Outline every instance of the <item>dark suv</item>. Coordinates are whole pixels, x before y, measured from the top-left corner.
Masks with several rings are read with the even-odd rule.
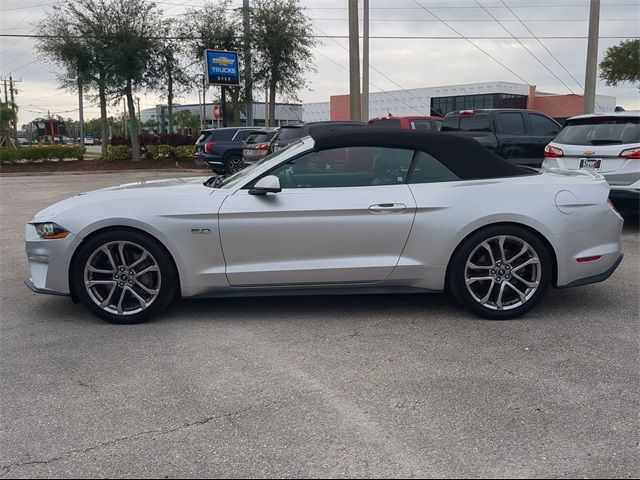
[[[228,175],[236,172],[240,170],[244,167],[242,159],[242,151],[243,143],[251,133],[259,129],[252,127],[229,127],[225,128],[203,130],[195,145],[196,147],[195,164],[199,166],[209,166],[215,173]]]
[[[311,122],[299,124],[282,126],[271,142],[269,153],[271,153],[285,147],[303,137],[309,135],[312,130],[316,131],[320,130],[327,131],[341,130],[353,128],[362,128],[367,127],[365,123],[350,121],[321,121],[317,122]]]

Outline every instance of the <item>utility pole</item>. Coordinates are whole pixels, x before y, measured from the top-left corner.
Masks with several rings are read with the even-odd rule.
[[[11,97],[11,107],[14,114],[14,121],[13,130],[14,144],[16,148],[18,146],[17,125],[18,121],[17,116],[17,112],[15,107],[14,92],[14,83],[20,82],[21,80],[14,81],[10,74],[9,81],[9,85]]]
[[[363,61],[362,84],[362,111],[361,120],[367,122],[369,118],[369,0],[363,0]]]
[[[84,126],[83,103],[83,84],[81,76],[80,76],[79,71],[77,76],[78,86],[79,111],[79,142],[81,147],[85,147],[84,130]]]
[[[7,84],[7,80],[5,77],[4,82],[4,90],[5,100],[5,104],[8,104],[8,95]]]
[[[249,0],[243,0],[243,15],[244,37],[244,55],[245,59],[244,64],[245,82],[246,126],[254,126],[253,111],[252,82],[252,69],[250,39],[250,7]]]
[[[598,60],[598,44],[599,28],[600,0],[591,0],[590,5],[590,10],[588,39],[586,69],[583,113],[594,113]]]
[[[350,120],[355,121],[360,121],[361,115],[360,73],[359,68],[360,59],[359,54],[359,35],[358,12],[358,0],[349,0],[349,62],[350,84]]]

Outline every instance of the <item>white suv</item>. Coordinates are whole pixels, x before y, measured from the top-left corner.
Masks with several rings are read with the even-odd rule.
[[[590,114],[573,117],[567,120],[563,128],[550,144],[545,147],[543,169],[590,170],[600,173],[606,178],[611,188],[610,198],[619,210],[630,213],[637,213],[640,205],[640,111],[622,111],[608,114]]]

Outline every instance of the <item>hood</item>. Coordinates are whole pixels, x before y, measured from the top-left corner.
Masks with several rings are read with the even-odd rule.
[[[82,204],[88,204],[127,198],[136,199],[149,198],[166,199],[173,196],[202,196],[211,194],[214,190],[202,184],[209,177],[190,177],[186,178],[162,179],[137,182],[119,185],[81,193],[75,196],[56,203],[38,212],[34,217],[33,221],[48,221],[53,217],[69,209]]]

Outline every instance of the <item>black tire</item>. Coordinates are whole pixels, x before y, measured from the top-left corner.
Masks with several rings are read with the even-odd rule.
[[[449,265],[447,280],[447,286],[451,294],[462,304],[482,317],[498,320],[506,320],[519,317],[534,308],[543,297],[551,282],[552,274],[551,256],[545,243],[535,234],[524,228],[511,225],[495,225],[471,234],[456,250]],[[500,259],[500,237],[506,237],[503,244],[507,260],[513,258],[512,253],[520,248],[518,241],[525,242],[531,249],[511,262],[503,263]],[[475,280],[478,276],[492,279],[472,282],[467,288],[467,275],[469,280]],[[494,258],[503,268],[488,268]],[[521,279],[532,285],[537,285],[534,289],[517,279]],[[488,245],[493,250],[490,254],[484,245]],[[522,266],[527,260],[531,260],[530,264]],[[505,306],[507,298],[512,303]],[[483,269],[474,269],[475,265]],[[517,290],[524,296],[518,295]],[[522,243],[521,248],[526,248]]]
[[[81,245],[71,267],[70,278],[74,291],[78,298],[92,313],[108,322],[118,324],[134,324],[143,322],[165,310],[175,297],[178,290],[178,276],[173,262],[168,251],[157,240],[146,234],[138,231],[118,228],[119,229],[107,230],[91,238]],[[158,293],[148,306],[136,313],[123,314],[113,313],[103,308],[91,296],[101,295],[95,291],[90,294],[85,285],[85,278],[87,263],[93,255],[104,255],[103,263],[108,256],[97,251],[106,245],[110,245],[109,249],[113,252],[113,259],[119,258],[117,251],[113,251],[115,242],[125,242],[129,250],[140,247],[150,254],[144,262],[151,262],[158,267],[159,273],[151,272],[144,274],[141,281],[146,282],[144,275],[152,276],[159,285]],[[130,304],[136,299],[128,292],[123,294],[123,303]],[[115,292],[112,297],[119,296],[125,288],[119,287],[119,279],[113,287]],[[112,272],[100,274],[104,278],[110,281]],[[141,263],[140,269],[150,264]],[[129,263],[136,262],[134,257]],[[131,306],[131,313],[136,310]],[[138,293],[145,294],[139,290],[137,285]],[[104,287],[110,289],[111,285]]]
[[[225,163],[225,175],[231,175],[241,170],[245,167],[244,165],[242,156],[236,155],[230,155],[227,159]]]

